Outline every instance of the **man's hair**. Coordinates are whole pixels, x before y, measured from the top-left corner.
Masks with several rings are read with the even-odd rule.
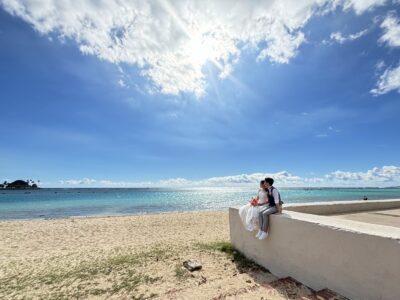
[[[274,182],[274,179],[270,178],[265,178],[265,182],[270,183],[268,184],[272,186]]]

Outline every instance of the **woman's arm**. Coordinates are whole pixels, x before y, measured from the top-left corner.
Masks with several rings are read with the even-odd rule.
[[[259,190],[256,197],[254,197],[258,200],[256,201],[259,201],[259,193],[261,189],[259,189]]]

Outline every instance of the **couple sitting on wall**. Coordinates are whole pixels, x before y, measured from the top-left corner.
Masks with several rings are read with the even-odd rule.
[[[268,233],[269,219],[269,215],[282,212],[282,203],[279,191],[273,186],[274,180],[271,178],[266,178],[260,182],[260,186],[257,197],[251,199],[249,204],[242,206],[239,210],[239,214],[245,227],[249,231],[253,231],[257,228],[259,228],[256,238],[262,240],[268,237]]]

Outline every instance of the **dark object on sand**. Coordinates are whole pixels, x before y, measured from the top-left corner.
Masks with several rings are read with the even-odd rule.
[[[200,270],[202,267],[203,266],[199,263],[195,261],[189,260],[183,262],[183,266],[191,272],[198,270]]]

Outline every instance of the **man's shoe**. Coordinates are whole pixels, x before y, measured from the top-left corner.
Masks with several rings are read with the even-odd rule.
[[[268,233],[264,232],[262,232],[260,236],[258,238],[259,240],[263,240],[267,238],[268,237]]]
[[[262,232],[263,231],[259,230],[256,235],[255,237],[258,239],[262,233]]]

